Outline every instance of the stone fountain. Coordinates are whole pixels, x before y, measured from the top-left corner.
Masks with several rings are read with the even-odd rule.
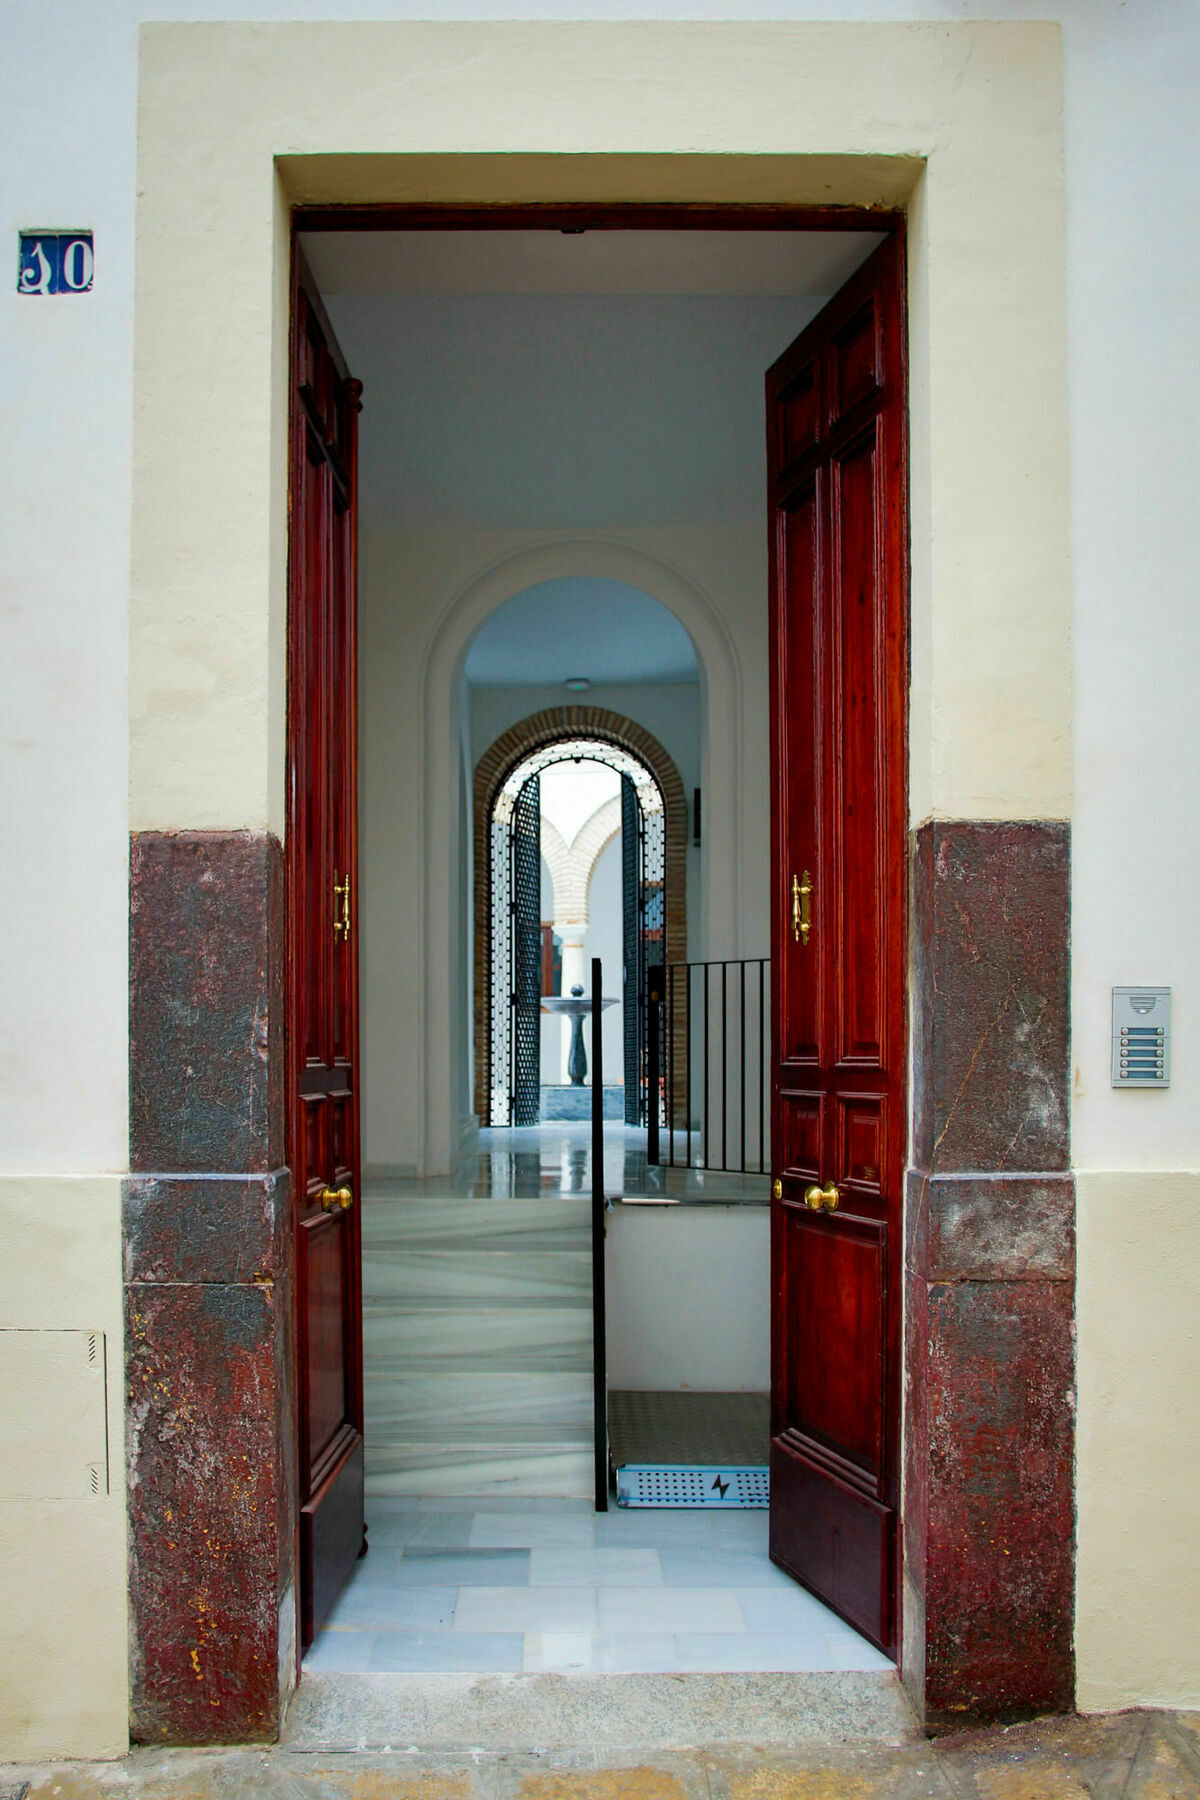
[[[582,1027],[584,1017],[591,1014],[593,1007],[593,998],[585,995],[582,985],[572,986],[569,996],[542,996],[541,1007],[544,1012],[572,1018],[572,1034],[568,1060],[568,1074],[572,1087],[584,1087],[588,1067]],[[601,1011],[618,1003],[615,998],[601,998]]]

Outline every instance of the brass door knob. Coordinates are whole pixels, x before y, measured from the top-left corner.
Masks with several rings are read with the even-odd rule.
[[[812,1185],[805,1190],[804,1198],[806,1206],[811,1210],[824,1210],[830,1212],[836,1211],[840,1202],[839,1188],[831,1181],[822,1186]]]
[[[773,1183],[773,1197],[778,1200],[782,1198],[783,1192],[782,1179],[776,1178]]]
[[[328,1212],[338,1210],[347,1211],[353,1204],[353,1195],[349,1185],[334,1189],[324,1186],[317,1196],[323,1209]]]

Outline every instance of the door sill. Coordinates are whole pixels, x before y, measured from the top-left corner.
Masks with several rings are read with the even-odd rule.
[[[592,1673],[433,1674],[305,1673],[288,1713],[282,1741],[287,1749],[328,1752],[394,1749],[498,1751],[689,1747],[726,1743],[864,1742],[891,1745],[917,1743],[922,1737],[896,1672],[818,1671],[777,1673]]]

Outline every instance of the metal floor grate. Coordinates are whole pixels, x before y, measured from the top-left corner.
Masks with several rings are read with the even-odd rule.
[[[692,1468],[673,1466],[622,1465],[617,1468],[617,1504],[622,1507],[678,1507],[765,1508],[769,1502],[769,1477],[767,1468]]]
[[[768,1505],[769,1401],[767,1395],[615,1391],[608,1396],[609,1436],[619,1506],[762,1508]]]

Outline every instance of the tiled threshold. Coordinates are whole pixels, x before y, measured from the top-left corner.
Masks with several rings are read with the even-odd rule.
[[[586,1746],[591,1753],[631,1748],[679,1749],[726,1744],[778,1746],[806,1743],[858,1743],[898,1746],[920,1742],[920,1734],[895,1672],[620,1674],[503,1674],[499,1675],[306,1673],[287,1715],[282,1745],[288,1750],[330,1752],[556,1752]]]
[[[769,1560],[765,1510],[614,1508],[598,1516],[587,1501],[564,1499],[388,1499],[376,1496],[367,1500],[371,1552],[357,1564],[304,1661],[306,1675],[569,1675],[892,1674],[888,1660]]]

